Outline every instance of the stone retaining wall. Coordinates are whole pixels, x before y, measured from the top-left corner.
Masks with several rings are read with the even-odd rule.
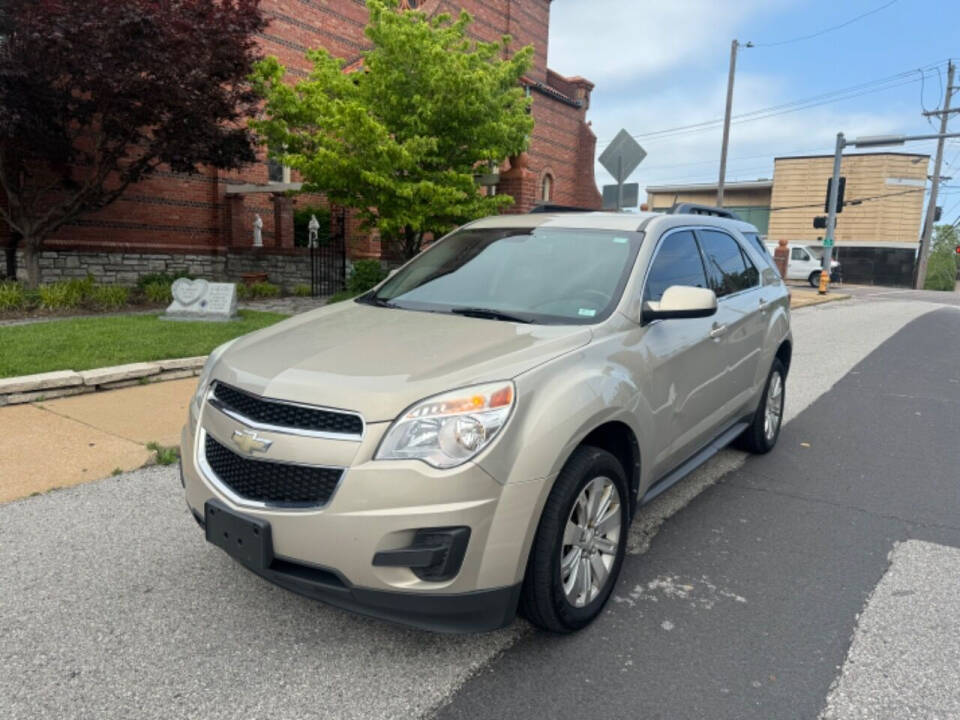
[[[68,250],[46,250],[40,256],[41,283],[49,283],[92,275],[98,283],[134,286],[142,275],[164,272],[171,274],[183,273],[216,281],[239,281],[244,273],[266,272],[270,281],[288,291],[301,284],[310,285],[310,265],[308,251],[300,249],[279,252],[274,249],[245,249],[217,254],[141,253],[129,252],[87,252]],[[18,251],[18,279],[26,280],[26,270],[21,251]],[[320,288],[323,294],[331,294],[341,288]],[[348,276],[351,264],[348,258],[347,269]]]
[[[199,375],[206,360],[206,356],[135,363],[77,372],[70,370],[50,372],[32,375],[0,379],[0,406],[27,403],[168,380],[180,379]]]

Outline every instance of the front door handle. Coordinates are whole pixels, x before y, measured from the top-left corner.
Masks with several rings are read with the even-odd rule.
[[[761,297],[759,300],[760,309],[762,314],[766,314],[768,310],[767,304],[767,300],[765,298]]]
[[[711,338],[716,339],[720,338],[727,330],[727,325],[715,325],[711,330],[709,334]]]

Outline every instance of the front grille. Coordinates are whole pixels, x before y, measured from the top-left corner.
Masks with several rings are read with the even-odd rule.
[[[330,410],[302,406],[255,396],[218,382],[214,389],[214,397],[223,408],[253,422],[276,427],[342,435],[361,436],[363,432],[363,421],[358,415]]]
[[[325,504],[332,495],[342,474],[342,469],[302,466],[242,457],[222,445],[207,433],[204,447],[207,464],[219,480],[236,495],[243,499],[284,507],[312,507]]]

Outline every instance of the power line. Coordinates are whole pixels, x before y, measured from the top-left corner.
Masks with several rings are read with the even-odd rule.
[[[899,0],[891,0],[884,4],[869,11],[863,13],[842,23],[821,30],[810,34],[776,42],[766,43],[758,43],[754,42],[754,47],[774,47],[802,41],[814,38],[850,25],[862,19],[879,12],[895,4]]]
[[[915,193],[925,193],[927,188],[915,188],[913,189],[889,193],[844,201],[843,206],[858,205],[864,202],[873,201],[889,197],[900,196]],[[823,207],[823,202],[809,204],[771,208],[769,212],[797,209]]]
[[[921,78],[912,77],[918,70],[923,74],[927,71],[939,66],[943,61],[865,82],[802,99],[758,109],[733,116],[732,122],[739,123],[762,119],[842,100],[850,99],[874,92],[879,92],[919,82]],[[723,123],[723,117],[711,120],[632,135],[638,139],[657,139],[713,129]],[[605,147],[610,141],[598,143],[598,147]]]

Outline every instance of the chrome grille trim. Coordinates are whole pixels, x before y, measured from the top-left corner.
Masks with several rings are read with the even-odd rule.
[[[365,435],[366,425],[363,416],[356,412],[259,396],[239,389],[216,380],[208,393],[207,402],[214,409],[236,421],[252,429],[281,434],[344,441],[361,442]],[[360,433],[344,433],[261,422],[242,414],[218,398],[216,394],[217,388],[221,385],[263,403],[297,408],[355,418],[360,422]]]

